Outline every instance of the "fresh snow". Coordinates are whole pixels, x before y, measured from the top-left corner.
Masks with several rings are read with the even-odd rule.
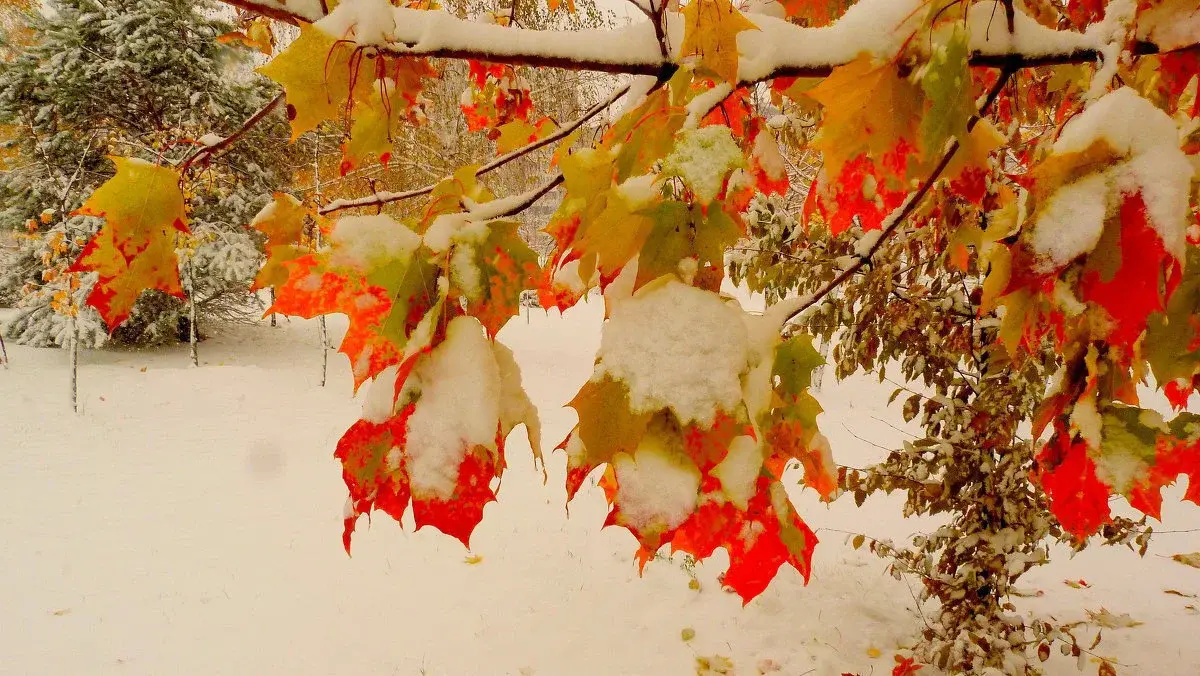
[[[810,585],[788,567],[746,608],[716,581],[728,561],[722,552],[695,568],[701,589],[691,591],[682,558],[651,561],[639,579],[633,538],[621,528],[601,528],[608,510],[599,488],[588,482],[565,511],[565,453],[548,455],[548,484],[530,462],[523,432],[509,436],[505,479],[472,539],[473,566],[460,543],[431,529],[408,533],[382,515],[360,522],[351,559],[339,543],[346,492],[332,451],[341,433],[360,416],[366,391],[355,400],[344,355],[332,355],[330,385],[321,388],[317,321],[292,320],[275,329],[262,325],[213,327],[213,338],[200,344],[201,368],[190,368],[186,346],[154,351],[109,350],[81,352],[81,414],[70,413],[66,352],[9,345],[10,368],[0,370],[0,579],[0,672],[19,674],[288,674],[588,676],[683,676],[695,673],[696,657],[726,656],[739,674],[773,673],[781,676],[891,673],[893,653],[924,627],[906,583],[887,576],[884,561],[848,545],[846,531],[896,541],[937,528],[940,522],[901,518],[899,495],[872,497],[860,509],[847,497],[825,506],[790,472],[785,482],[799,513],[819,535]],[[1071,620],[1103,607],[1145,624],[1106,631],[1096,653],[1119,659],[1118,674],[1188,675],[1200,659],[1194,599],[1164,593],[1200,594],[1200,574],[1166,557],[1199,548],[1200,510],[1180,500],[1187,481],[1165,491],[1165,532],[1156,534],[1145,559],[1124,548],[1053,549],[1052,562],[1021,579],[1018,608]],[[575,424],[574,410],[563,406],[592,374],[604,304],[592,300],[562,314],[535,311],[512,321],[499,335],[523,370],[525,388],[545,419],[544,439],[557,444]],[[827,384],[816,394],[826,412],[818,418],[839,463],[860,467],[878,461],[909,432],[918,431],[884,403],[893,386],[864,376]],[[1046,666],[1048,676],[1078,676],[1076,661],[1054,653]],[[1143,388],[1143,402],[1165,410],[1164,398]],[[330,317],[333,343],[346,323]],[[1082,579],[1090,586],[1075,590],[1062,581]],[[679,639],[684,627],[696,632],[691,642]]]
[[[621,522],[632,526],[641,531],[663,531],[679,527],[696,508],[701,478],[699,470],[682,452],[681,448],[671,447],[671,437],[652,427],[643,438],[632,457],[627,453],[619,453],[614,457],[613,466],[619,487],[616,500],[620,507]]]
[[[726,456],[710,473],[721,482],[722,490],[733,504],[743,510],[747,509],[749,500],[753,497],[757,480],[763,466],[763,452],[757,441],[752,437],[743,435],[733,439]]]
[[[685,129],[678,136],[672,152],[661,162],[663,175],[679,176],[705,202],[710,202],[719,194],[725,177],[734,169],[745,165],[745,156],[733,138],[729,127],[718,125],[695,129]]]
[[[733,413],[742,398],[740,378],[747,368],[748,338],[740,310],[724,303],[717,295],[671,280],[645,287],[632,297],[615,304],[603,331],[595,379],[608,375],[629,387],[631,407],[636,411],[653,412],[669,406],[683,424],[697,422],[704,426],[711,425],[718,411]]]
[[[330,263],[332,267],[357,269],[362,272],[369,272],[379,264],[404,258],[417,249],[421,243],[421,237],[388,215],[344,216],[336,222],[330,234],[332,249]]]
[[[1108,212],[1109,177],[1102,173],[1092,175],[1060,188],[1047,201],[1034,225],[1030,244],[1042,257],[1039,265],[1045,273],[1060,269],[1081,255],[1091,252],[1100,240]]]
[[[428,354],[420,357],[398,398],[399,406],[415,400],[415,408],[407,423],[406,449],[411,486],[414,496],[448,499],[453,495],[459,468],[468,448],[478,445],[493,447],[500,414],[502,384],[495,354],[478,321],[472,317],[460,316],[452,320],[446,330],[446,339]]]
[[[661,65],[663,58],[651,22],[636,14],[632,23],[615,29],[539,30],[510,27],[458,18],[444,11],[425,11],[392,6],[385,0],[345,0],[317,25],[338,38],[352,33],[361,44],[386,45],[391,49],[416,55],[466,51],[519,59],[565,59],[642,69],[644,75]],[[750,12],[746,17],[759,28],[738,33],[739,79],[745,82],[759,81],[782,69],[816,68],[850,61],[863,51],[885,58],[894,56],[921,24],[922,0],[859,0],[833,25],[813,28],[800,27],[765,13]],[[969,9],[970,51],[986,55],[1018,54],[1029,57],[1067,54],[1083,50],[1103,51],[1112,41],[1114,26],[1102,21],[1086,33],[1046,28],[1018,9],[1015,18],[1015,32],[1009,33],[1003,19],[1003,9],[995,2],[977,2]],[[682,15],[669,11],[664,22],[672,60],[680,60],[684,23]]]
[[[1092,249],[1099,240],[1105,214],[1114,213],[1125,196],[1139,192],[1144,200],[1150,224],[1164,242],[1164,248],[1178,259],[1183,260],[1186,241],[1189,191],[1194,168],[1179,146],[1179,132],[1172,119],[1130,88],[1122,87],[1097,100],[1066,124],[1051,150],[1058,154],[1081,152],[1097,142],[1107,143],[1116,153],[1129,159],[1061,188],[1052,195],[1038,217],[1033,234],[1033,244],[1036,251],[1047,259],[1047,269],[1059,266]]]

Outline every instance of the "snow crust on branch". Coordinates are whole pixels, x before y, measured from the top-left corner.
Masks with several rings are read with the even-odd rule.
[[[1131,89],[1126,87],[1109,93],[1086,108],[1084,112],[1067,123],[1051,151],[1057,154],[1081,152],[1098,142],[1105,143],[1126,160],[1061,188],[1053,194],[1034,225],[1032,244],[1036,252],[1044,257],[1047,269],[1060,268],[1095,247],[1100,238],[1105,219],[1118,208],[1123,196],[1141,193],[1151,225],[1163,241],[1165,249],[1180,261],[1185,257],[1189,189],[1194,168],[1179,146],[1179,131],[1173,119]]]
[[[718,410],[732,412],[742,400],[741,376],[747,370],[748,336],[741,311],[723,302],[716,294],[671,280],[646,286],[631,297],[614,303],[603,331],[594,381],[607,375],[629,386],[631,408],[636,411],[652,412],[669,406],[683,424],[695,421],[705,427],[712,424]]]
[[[572,62],[619,72],[656,74],[665,63],[652,24],[644,19],[616,29],[534,30],[459,19],[444,11],[426,11],[392,6],[385,0],[345,0],[316,25],[338,38],[353,38],[361,44],[379,46],[397,54],[488,57],[501,61],[569,66]],[[738,34],[740,82],[754,82],[787,72],[819,71],[851,61],[863,51],[887,58],[895,54],[920,25],[922,0],[861,0],[831,26],[808,28],[760,13],[746,15],[758,28]],[[1100,29],[1084,33],[1046,28],[1018,10],[1012,35],[1003,21],[1003,9],[988,1],[972,5],[967,18],[971,29],[969,48],[973,54],[994,57],[1010,56],[1033,59],[1099,52],[1108,40]],[[670,12],[665,18],[667,43],[672,46],[669,62],[679,63],[684,27],[683,17]]]

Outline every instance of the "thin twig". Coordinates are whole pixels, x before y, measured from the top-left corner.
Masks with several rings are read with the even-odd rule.
[[[216,143],[202,146],[195,151],[181,162],[179,169],[181,176],[189,171],[193,165],[199,162],[207,163],[215,154],[231,145],[266,117],[277,106],[284,100],[284,94],[280,93],[247,119],[240,128]]]
[[[593,105],[578,118],[547,136],[498,157],[482,165],[476,172],[477,177],[501,167],[518,158],[568,136],[587,121],[613,104],[629,91],[630,85],[625,85],[616,89],[605,99]],[[404,200],[431,193],[439,183],[433,183],[423,187],[401,192],[385,192],[359,198],[335,200],[320,208],[319,213],[325,215],[346,209],[367,206],[375,206]]]
[[[959,138],[955,138],[922,185],[903,202],[891,215],[874,243],[850,265],[837,276],[814,293],[790,313],[784,321],[785,325],[809,308],[814,305],[854,275],[859,269],[868,264],[883,245],[900,227],[915,210],[919,204],[930,191],[961,146]],[[988,94],[979,111],[968,120],[965,131],[970,132],[998,97],[1003,88],[1014,73],[1015,68],[1005,68],[994,87]]]

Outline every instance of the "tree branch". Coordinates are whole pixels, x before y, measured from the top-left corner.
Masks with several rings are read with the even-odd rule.
[[[498,157],[482,165],[476,172],[477,177],[501,167],[516,159],[568,136],[587,121],[613,104],[629,91],[630,85],[625,85],[613,91],[606,99],[595,104],[587,110],[578,118],[547,136]],[[335,200],[320,208],[319,213],[324,215],[351,208],[383,205],[427,194],[434,190],[437,182],[417,189],[400,192],[384,192],[358,198]]]
[[[873,257],[888,239],[895,234],[933,187],[960,147],[960,140],[955,137],[940,160],[920,187],[908,196],[905,200],[885,221],[874,241],[852,264],[814,293],[779,303],[770,309],[777,315],[782,314],[786,315],[780,323],[781,328],[800,314],[820,301],[871,261]],[[986,113],[1016,70],[1006,67],[986,98],[979,111],[969,119],[966,128],[969,133]]]
[[[284,100],[284,94],[280,93],[247,119],[240,128],[216,143],[200,147],[181,162],[179,170],[182,177],[197,162],[207,163],[215,154],[231,145],[267,116],[277,106]]]
[[[653,20],[614,29],[538,30],[479,23],[457,18],[445,12],[396,8],[396,43],[370,47],[390,56],[485,60],[497,63],[638,75],[658,75],[666,68],[678,67],[679,56],[663,55],[663,29]],[[772,17],[754,14],[746,16],[760,28],[743,48],[739,81],[742,85],[785,76],[823,77],[861,53],[879,46],[863,43],[872,37],[836,24],[820,28],[801,27]],[[1008,69],[1071,63],[1091,63],[1103,58],[1095,37],[1068,30],[1056,30],[1034,25],[1021,25],[1018,41],[1009,33],[991,40],[987,34],[971,35],[971,66]],[[281,0],[223,0],[232,5],[289,23],[310,22],[323,18],[308,7],[291,6]],[[1161,49],[1154,43],[1138,41],[1130,49],[1135,56],[1158,53]]]

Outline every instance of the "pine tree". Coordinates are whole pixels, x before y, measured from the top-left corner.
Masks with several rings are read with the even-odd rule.
[[[19,297],[20,312],[5,330],[20,343],[45,346],[67,344],[69,319],[76,312],[81,345],[94,347],[104,341],[110,330],[83,301],[94,279],[64,272],[86,242],[100,227],[100,219],[70,215],[114,170],[106,155],[134,156],[159,163],[178,162],[201,143],[235,130],[271,96],[242,55],[216,40],[230,29],[210,3],[181,0],[52,0],[46,12],[27,14],[32,46],[0,68],[0,122],[10,157],[0,179],[0,232],[16,232],[20,247],[0,262],[0,296]],[[180,237],[181,261],[190,261],[192,275],[183,275],[186,290],[194,292],[202,317],[243,315],[257,306],[246,290],[260,262],[260,245],[245,225],[268,199],[282,176],[286,156],[279,153],[282,117],[254,129],[251,137],[201,170],[189,193],[191,237]],[[131,317],[112,334],[121,342],[163,342],[187,333],[185,305],[175,298],[151,291],[142,295]]]

